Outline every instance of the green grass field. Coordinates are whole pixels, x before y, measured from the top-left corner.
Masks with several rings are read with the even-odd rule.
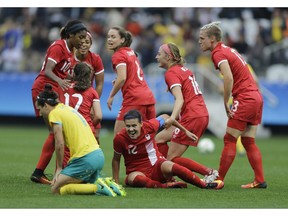
[[[68,209],[73,208],[100,209],[204,209],[288,209],[288,190],[286,183],[288,159],[287,155],[288,143],[287,141],[288,137],[280,136],[274,137],[270,139],[258,139],[258,145],[262,153],[265,177],[269,187],[265,190],[256,189],[250,190],[241,189],[239,185],[251,182],[253,179],[253,174],[246,156],[243,157],[237,156],[232,166],[225,179],[225,187],[221,190],[203,190],[191,185],[186,189],[150,189],[126,188],[127,193],[127,197],[84,196],[59,196],[51,194],[50,187],[46,185],[36,184],[30,181],[30,176],[35,167],[41,152],[42,145],[48,133],[46,127],[18,126],[0,126],[0,139],[1,147],[0,168],[1,172],[0,176],[1,180],[0,189],[0,208],[9,209],[34,209],[45,208]],[[218,168],[220,153],[223,145],[221,140],[217,139],[210,135],[205,135],[212,138],[216,144],[216,149],[214,153],[207,155],[199,154],[196,148],[189,148],[185,155],[209,167]],[[104,152],[106,159],[103,174],[107,176],[111,176],[111,160],[113,152],[112,145],[112,131],[103,130],[101,134],[101,146]],[[53,173],[55,165],[55,159],[53,158],[48,167],[45,173]],[[125,177],[123,164],[122,162],[121,173],[121,179],[123,183]]]

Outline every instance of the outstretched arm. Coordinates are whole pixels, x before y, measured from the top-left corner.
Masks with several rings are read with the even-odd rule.
[[[117,184],[119,184],[119,180],[120,164],[121,154],[114,152],[113,158],[112,161],[112,174],[113,178]]]
[[[190,138],[194,141],[196,142],[198,139],[198,137],[194,134],[188,130],[183,126],[176,120],[174,118],[173,122],[169,115],[165,114],[163,114],[157,117],[157,118],[160,123],[160,127],[165,126],[167,118],[168,120],[169,118],[173,126],[177,127],[178,128],[182,131]]]

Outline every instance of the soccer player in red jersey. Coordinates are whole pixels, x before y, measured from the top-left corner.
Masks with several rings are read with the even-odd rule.
[[[60,33],[61,39],[53,42],[48,49],[44,60],[43,65],[39,74],[36,78],[33,84],[32,89],[32,99],[36,116],[39,117],[40,115],[35,105],[36,99],[40,92],[44,90],[45,83],[52,85],[53,90],[56,91],[59,85],[62,89],[67,89],[70,84],[69,78],[71,77],[72,69],[73,50],[74,48],[78,49],[84,41],[87,33],[87,28],[81,21],[77,20],[71,20],[62,28]],[[49,134],[43,146],[39,161],[35,169],[30,178],[33,182],[45,184],[49,184],[51,183],[48,178],[44,175],[44,171],[50,161],[54,151],[54,135],[50,127],[46,118],[43,118],[49,130]]]
[[[118,132],[125,127],[123,119],[125,113],[129,110],[133,108],[139,110],[144,120],[154,118],[156,117],[155,103],[156,103],[154,96],[152,92],[144,78],[144,74],[139,61],[136,54],[130,47],[132,40],[132,34],[121,27],[112,27],[108,32],[107,37],[107,41],[108,49],[113,51],[112,59],[112,63],[113,69],[117,75],[117,77],[114,83],[111,91],[108,98],[107,103],[109,110],[111,110],[114,97],[118,92],[121,88],[123,98],[122,105],[119,112],[115,122],[114,131],[114,136]]]
[[[192,132],[199,138],[201,137],[207,128],[209,120],[209,114],[200,88],[192,71],[184,66],[184,60],[181,56],[178,47],[173,43],[168,43],[161,46],[156,57],[160,67],[166,69],[165,75],[165,81],[170,92],[174,96],[175,100],[171,116],[165,121],[165,126],[166,130],[162,130],[156,137],[156,141],[160,151],[165,157],[167,154],[167,159],[172,161],[200,174],[204,175],[206,180],[209,176],[209,181],[213,181],[218,176],[218,172],[194,161],[191,159],[182,157],[182,156],[189,146],[197,146],[198,142],[194,142],[190,139],[178,128],[173,127],[172,123],[176,120],[187,129]],[[168,149],[167,141],[171,141]]]
[[[87,34],[84,42],[79,49],[75,49],[74,53],[74,58],[76,63],[80,62],[84,62],[88,64],[92,69],[93,71],[91,74],[91,83],[93,87],[94,85],[94,80],[96,85],[95,88],[99,96],[99,98],[101,97],[104,83],[104,68],[103,63],[101,58],[98,54],[94,53],[91,52],[90,49],[92,45],[92,36],[90,32],[87,32]],[[98,144],[100,144],[100,140],[99,136],[100,136],[101,123],[100,122],[96,124],[98,125],[94,125],[95,129],[95,135],[98,142]]]
[[[213,22],[203,26],[200,30],[199,43],[202,51],[210,51],[215,68],[219,70],[223,76],[224,94],[223,92],[224,104],[228,119],[226,130],[226,134],[224,136],[224,146],[220,160],[219,175],[218,179],[223,181],[227,173],[235,158],[236,152],[236,146],[237,138],[241,135],[241,141],[246,151],[249,162],[254,172],[254,179],[252,183],[240,186],[243,188],[268,188],[264,178],[262,163],[262,156],[260,151],[255,142],[255,137],[258,124],[260,124],[262,119],[263,101],[262,96],[252,75],[250,72],[247,64],[241,55],[235,50],[225,45],[222,41],[222,31],[219,25],[219,22]],[[230,109],[229,99],[232,93],[233,104]]]
[[[66,105],[73,107],[76,110],[83,116],[89,125],[94,135],[95,135],[95,130],[94,126],[101,122],[102,118],[102,112],[101,108],[100,101],[97,91],[91,86],[91,77],[92,69],[86,62],[80,62],[75,65],[74,70],[73,82],[67,90],[63,90],[59,87],[58,94],[59,92],[59,100]],[[63,167],[65,167],[69,158],[65,157],[63,163]],[[90,117],[93,116],[93,118]],[[96,136],[95,137],[97,140]]]
[[[126,175],[125,184],[134,187],[159,188],[187,188],[187,183],[172,181],[173,176],[177,176],[184,181],[200,188],[213,189],[217,187],[218,183],[213,182],[209,183],[204,182],[190,170],[176,163],[167,160],[159,151],[154,138],[158,130],[162,127],[169,116],[165,114],[159,116],[159,117],[144,121],[142,121],[141,113],[136,110],[129,110],[124,116],[125,127],[114,137],[114,155],[112,161],[112,174],[116,183],[119,183],[119,177],[121,156],[123,155],[126,169]],[[197,136],[186,129],[176,121],[174,120],[172,124],[176,126],[193,142],[197,141]]]

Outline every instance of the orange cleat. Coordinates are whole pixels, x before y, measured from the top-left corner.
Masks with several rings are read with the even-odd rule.
[[[214,180],[213,182],[207,183],[205,189],[210,189],[219,190],[223,188],[224,186],[224,182],[221,180]]]
[[[32,174],[30,178],[30,180],[36,183],[45,184],[51,185],[50,184],[52,183],[47,177],[45,174],[39,175]]]
[[[255,181],[253,182],[245,185],[241,185],[241,188],[248,189],[255,189],[253,188],[265,189],[267,188],[267,184],[266,182],[258,183]]]

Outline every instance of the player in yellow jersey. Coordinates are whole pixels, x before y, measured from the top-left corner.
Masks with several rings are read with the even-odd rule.
[[[245,149],[242,144],[241,141],[241,136],[239,136],[237,140],[236,146],[237,152],[239,156],[244,156],[246,153]],[[258,77],[256,75],[251,65],[247,63],[248,68],[256,82],[256,83],[258,86],[259,87]],[[229,99],[229,103],[231,107],[233,103],[233,98],[232,97]],[[223,87],[221,84],[220,92],[223,93]],[[223,78],[223,77],[219,72],[220,77]]]
[[[65,194],[95,194],[111,196],[116,196],[116,193],[103,181],[96,181],[104,165],[104,155],[89,125],[82,115],[74,109],[59,102],[57,93],[54,92],[51,85],[46,84],[44,90],[37,96],[36,106],[42,116],[47,117],[50,125],[53,130],[55,139],[55,147],[57,166],[51,186],[52,193],[64,195]],[[62,165],[64,154],[64,147],[66,145],[70,152],[70,158],[66,167],[62,170]]]

